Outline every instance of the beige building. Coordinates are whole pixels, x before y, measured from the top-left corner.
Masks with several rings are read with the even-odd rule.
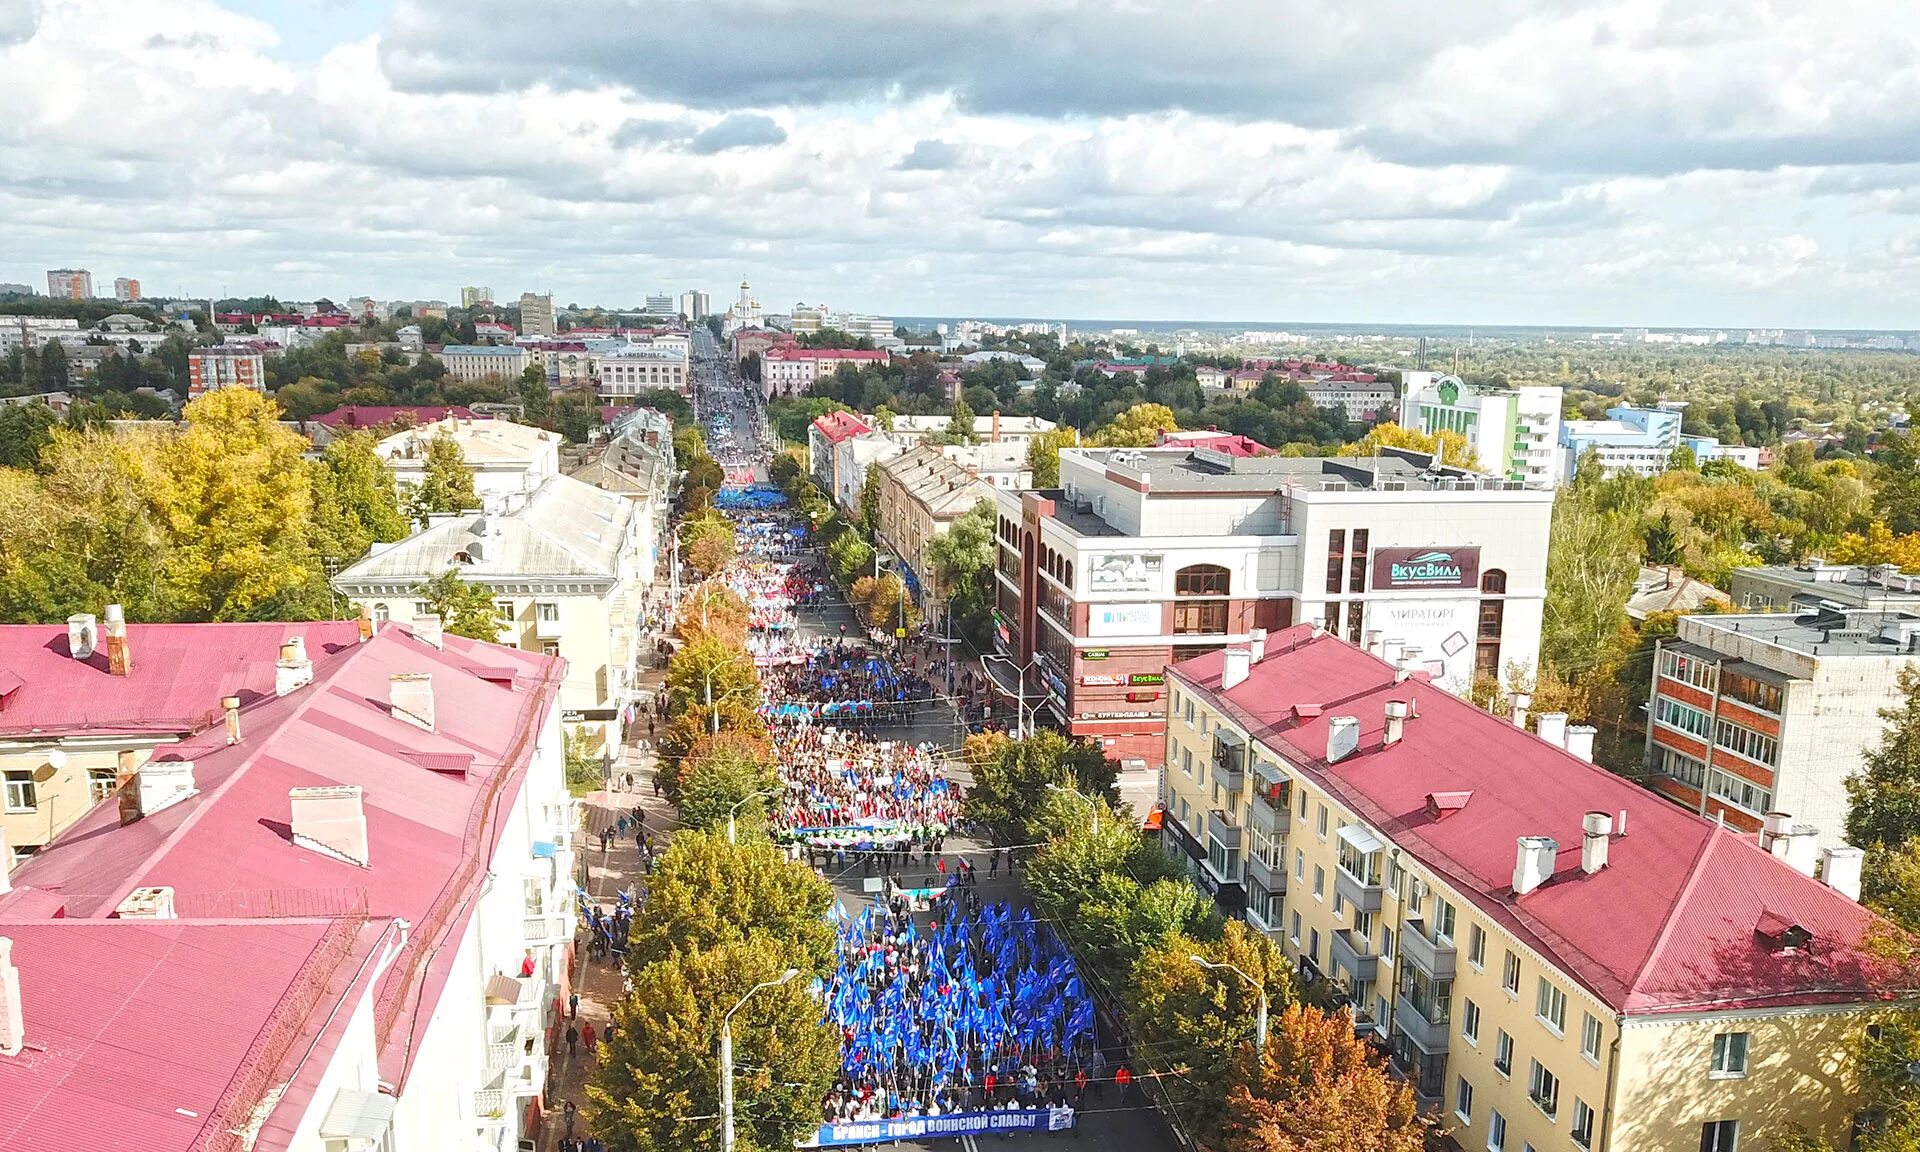
[[[931,614],[947,595],[927,554],[932,541],[981,501],[993,499],[994,487],[935,448],[923,446],[877,464],[874,481],[879,491],[878,535],[881,543],[908,567],[916,584],[922,611]]]
[[[447,435],[459,446],[468,469],[474,474],[476,492],[483,500],[512,493],[531,493],[548,478],[559,474],[559,434],[501,419],[477,419],[449,416],[441,420],[413,427],[380,440],[375,452],[386,462],[404,491],[419,485],[424,477],[429,444],[438,436]]]
[[[1512,723],[1439,690],[1414,666],[1396,667],[1313,626],[1298,626],[1168,667],[1165,842],[1223,907],[1269,933],[1308,978],[1336,981],[1351,999],[1356,1025],[1381,1045],[1460,1148],[1504,1152],[1764,1149],[1775,1125],[1798,1121],[1843,1147],[1861,1113],[1852,1054],[1864,1031],[1896,1003],[1875,986],[1862,941],[1878,921],[1856,903],[1862,854],[1847,846],[1822,850],[1783,813],[1750,836],[1674,806],[1589,763],[1593,733],[1550,713],[1529,733],[1521,697]]]
[[[275,694],[282,643],[296,639],[307,653],[358,640],[354,622],[194,624],[188,625],[131,623],[116,619],[118,606],[103,606],[102,617],[76,616],[64,625],[0,625],[0,774],[4,774],[4,803],[0,805],[0,833],[14,860],[25,859],[115,792],[117,775],[137,768],[157,751],[223,722],[223,700],[234,696],[247,703]]]
[[[569,671],[560,691],[563,716],[569,727],[589,737],[595,750],[618,751],[625,709],[637,697],[637,616],[641,591],[652,572],[642,571],[643,521],[628,498],[564,476],[548,476],[531,494],[511,493],[491,501],[487,512],[435,517],[433,524],[402,541],[381,545],[333,579],[333,587],[355,605],[371,608],[375,620],[406,620],[432,611],[415,590],[449,570],[493,593],[499,624],[498,643],[566,658]]]
[[[451,378],[469,382],[487,380],[517,381],[528,364],[528,355],[525,349],[511,345],[447,345],[440,350],[439,357]]]
[[[520,331],[523,336],[554,336],[557,331],[555,312],[551,295],[539,295],[532,293],[523,293],[519,299]]]

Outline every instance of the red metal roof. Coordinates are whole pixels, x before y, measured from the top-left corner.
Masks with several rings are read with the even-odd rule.
[[[99,806],[14,872],[15,893],[0,897],[0,923],[47,908],[47,894],[58,896],[67,920],[47,921],[49,932],[80,921],[104,921],[135,887],[171,886],[183,920],[282,916],[404,918],[413,924],[410,941],[378,986],[375,1014],[383,1080],[403,1087],[473,909],[471,897],[482,883],[539,735],[552,712],[565,661],[447,635],[438,651],[396,625],[384,625],[365,643],[310,653],[315,661],[315,682],[284,697],[265,696],[241,708],[242,743],[228,746],[224,724],[167,748],[160,759],[193,761],[196,795],[131,824],[121,826],[114,804]],[[363,787],[370,860],[365,869],[294,845],[289,834],[289,788],[352,783]],[[223,957],[184,971],[170,989],[176,997],[224,996],[226,984],[259,983],[270,993],[277,977]],[[430,672],[438,727],[431,734],[394,717],[386,706],[390,676],[404,672]],[[50,1028],[93,1009],[63,998],[27,1008]],[[465,774],[437,767],[458,757],[472,758]],[[474,672],[513,667],[512,682]]]
[[[237,694],[245,706],[273,694],[279,645],[291,636],[302,636],[312,659],[357,643],[357,624],[351,620],[294,623],[128,624],[128,636],[133,656],[131,674],[120,678],[109,674],[104,642],[87,661],[71,658],[65,625],[0,625],[0,672],[11,673],[23,682],[0,706],[0,735],[60,735],[86,733],[185,733],[198,731],[220,720],[220,698]]]
[[[1759,849],[1751,838],[1724,829],[1431,685],[1412,680],[1396,683],[1391,665],[1347,643],[1301,626],[1273,635],[1247,680],[1221,694],[1222,654],[1215,652],[1169,667],[1174,678],[1214,700],[1255,739],[1276,748],[1300,770],[1612,1007],[1631,1013],[1857,1001],[1871,996],[1872,963],[1858,946],[1875,917],[1859,905]],[[1522,897],[1511,891],[1517,838],[1548,835],[1561,845],[1554,879]],[[1580,867],[1583,815],[1628,811],[1628,834],[1612,839],[1607,867],[1589,876]],[[1811,930],[1815,943],[1808,954],[1782,956],[1756,941],[1755,928],[1770,913]],[[1324,760],[1330,719],[1354,716],[1360,725],[1359,751],[1331,765]],[[1389,700],[1414,701],[1416,708],[1398,744],[1383,748],[1384,707]],[[1435,818],[1426,797],[1465,791],[1472,800]]]
[[[812,424],[830,443],[837,444],[855,436],[872,430],[858,415],[849,412],[832,412],[817,418]]]

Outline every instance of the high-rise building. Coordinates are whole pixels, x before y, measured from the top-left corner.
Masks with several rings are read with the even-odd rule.
[[[551,336],[557,332],[552,296],[523,293],[519,302],[521,334],[531,336]]]
[[[47,271],[48,295],[55,299],[80,300],[92,299],[94,294],[90,271],[83,269],[57,269]]]
[[[140,283],[137,279],[121,277],[114,280],[114,298],[121,302],[138,302],[141,298],[141,292]]]
[[[264,354],[260,346],[252,344],[228,344],[195,349],[189,354],[189,393],[193,396],[228,388],[247,388],[257,391],[265,391]]]
[[[709,297],[706,292],[690,289],[679,296],[679,313],[692,321],[702,320],[710,314],[711,310]]]
[[[1427,372],[1403,372],[1402,424],[1433,436],[1444,429],[1461,434],[1475,455],[1478,470],[1538,488],[1553,488],[1561,478],[1557,466],[1563,391],[1557,386],[1489,387],[1465,384],[1456,376]]]
[[[468,286],[461,289],[462,308],[469,309],[490,305],[494,303],[494,296],[493,291],[490,287],[478,286]]]
[[[644,310],[647,314],[655,316],[671,316],[677,313],[677,301],[672,295],[661,293],[654,293],[646,296],[644,302]]]

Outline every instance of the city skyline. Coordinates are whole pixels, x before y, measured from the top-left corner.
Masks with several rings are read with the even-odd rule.
[[[1302,324],[1750,327],[1912,331],[1920,322],[1920,69],[1891,3],[1757,17],[1732,5],[1569,4],[1544,13],[1516,3],[1417,17],[1209,1],[1178,23],[1156,13],[1052,3],[921,10],[801,5],[773,12],[729,1],[689,10],[648,3],[476,5],[468,37],[416,0],[84,2],[0,4],[0,64],[15,80],[16,123],[0,144],[0,208],[9,218],[5,280],[39,285],[50,267],[140,278],[144,293],[457,299],[462,283],[555,291],[557,303],[638,301],[646,291],[706,286],[719,307],[744,275],[769,312],[801,299],[900,316],[1112,316],[1219,322],[1271,316]]]

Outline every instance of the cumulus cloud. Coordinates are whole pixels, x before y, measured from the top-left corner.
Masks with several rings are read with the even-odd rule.
[[[1913,214],[1920,209],[1920,29],[1900,17],[1912,0],[1840,0],[1821,8],[1751,0],[1492,0],[1443,13],[1375,0],[1191,0],[1178,11],[1121,0],[979,0],[967,5],[741,0],[472,0],[487,37],[448,37],[443,7],[397,0],[384,24],[314,20],[311,6],[248,5],[272,24],[206,0],[0,0],[0,74],[8,77],[9,116],[0,119],[0,280],[35,280],[40,269],[77,263],[166,291],[447,297],[458,282],[554,289],[568,299],[630,302],[636,283],[728,285],[747,275],[765,300],[825,298],[877,312],[1459,321],[1910,326],[1920,307]]]
[[[759,113],[732,113],[695,134],[686,149],[697,155],[711,155],[735,149],[763,147],[781,144],[787,140],[787,132],[772,117]]]

